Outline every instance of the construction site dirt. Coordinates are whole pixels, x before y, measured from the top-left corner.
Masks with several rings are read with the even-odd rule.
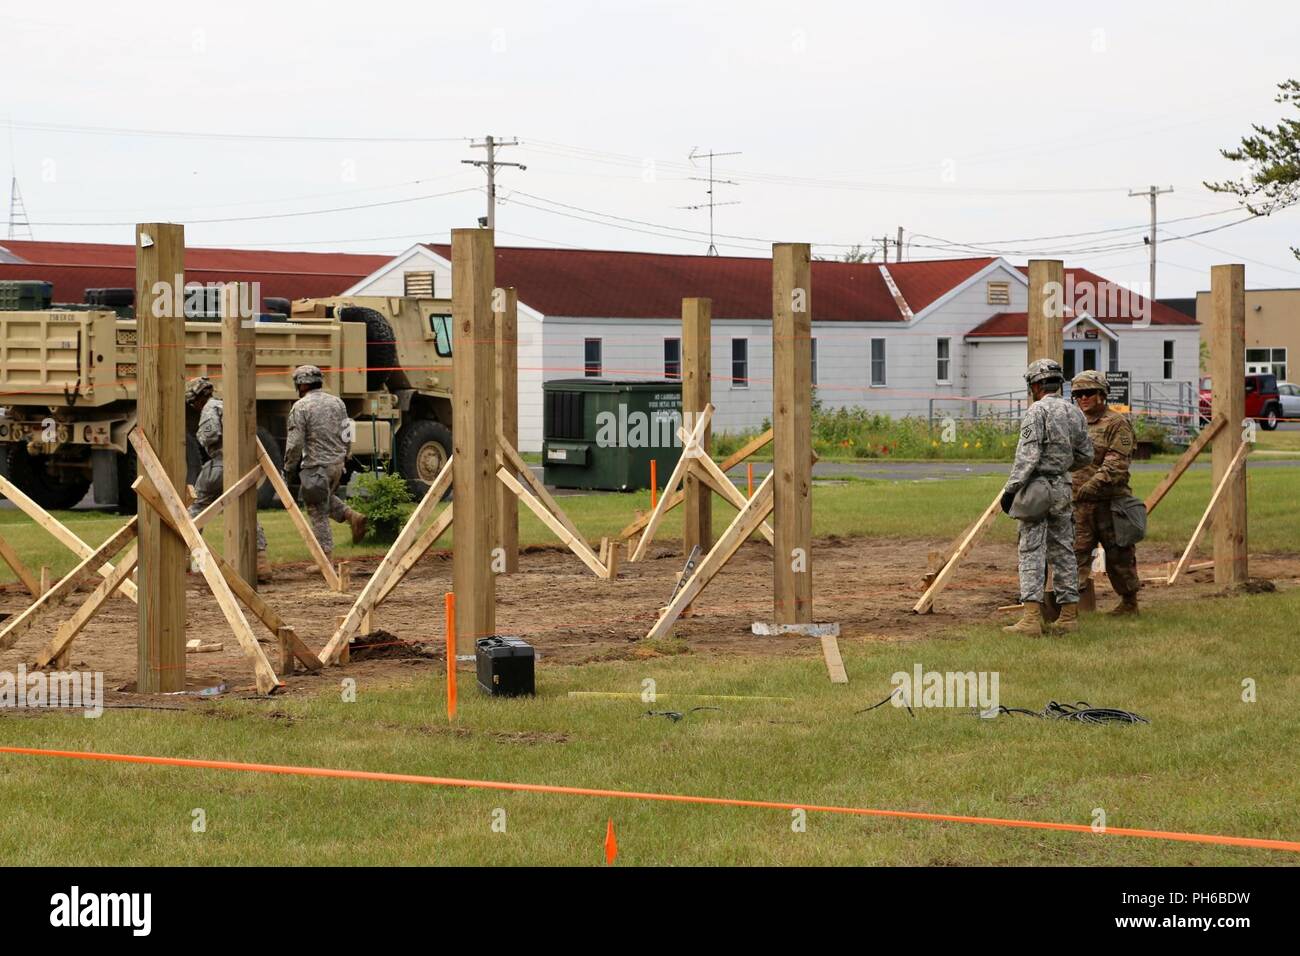
[[[669,545],[652,546],[645,561],[621,564],[617,581],[600,581],[569,551],[559,546],[526,548],[520,558],[520,573],[497,578],[497,632],[523,638],[535,647],[540,666],[643,659],[668,654],[753,656],[822,654],[817,638],[753,636],[750,624],[772,616],[772,549],[756,539],[743,546],[718,580],[697,599],[692,615],[679,620],[669,642],[643,640],[672,591],[684,558]],[[913,614],[929,552],[949,546],[947,540],[846,539],[831,537],[816,540],[813,559],[816,587],[815,620],[839,623],[845,650],[863,642],[899,642],[948,634],[974,622],[1010,622],[1014,615],[997,610],[1017,600],[1015,547],[1009,542],[984,542],[975,548],[929,614]],[[222,645],[220,650],[187,655],[188,696],[150,697],[132,694],[137,660],[136,606],[120,596],[109,602],[72,645],[68,669],[103,672],[108,699],[153,703],[201,700],[196,692],[226,684],[226,696],[254,696],[253,672],[201,577],[190,575],[187,590],[187,640]],[[312,695],[343,676],[399,682],[444,672],[443,594],[451,588],[451,552],[439,551],[428,554],[372,615],[371,633],[354,643],[351,662],[313,674],[298,670],[279,694]],[[329,591],[314,564],[277,566],[275,580],[259,591],[314,651],[322,648],[380,558],[355,559],[350,594]],[[1220,593],[1210,569],[1187,574],[1174,588],[1149,584],[1141,594],[1145,611],[1158,615],[1162,604]],[[56,626],[85,596],[85,590],[0,656],[0,670],[11,671],[30,663]],[[1252,554],[1251,579],[1272,582],[1280,591],[1300,585],[1300,554]],[[1160,575],[1177,555],[1172,548],[1150,547],[1140,551],[1142,576]],[[18,584],[0,587],[0,616],[19,613],[32,599]],[[270,659],[278,660],[278,648],[271,636],[249,617]],[[1114,599],[1102,575],[1097,602],[1103,611]]]

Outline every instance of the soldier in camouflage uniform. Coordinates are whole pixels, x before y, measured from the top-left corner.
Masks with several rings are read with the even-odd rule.
[[[190,380],[186,385],[185,398],[187,406],[199,414],[196,438],[208,457],[194,482],[195,498],[189,509],[190,517],[195,517],[215,501],[224,491],[223,432],[223,402],[213,396],[213,383],[204,376]],[[267,541],[259,520],[256,525],[257,555],[257,578],[260,583],[269,582],[273,576],[267,553]]]
[[[289,413],[284,472],[288,482],[300,484],[311,528],[327,557],[332,557],[333,541],[330,519],[350,525],[354,544],[360,542],[366,533],[366,517],[347,507],[336,492],[342,477],[351,436],[348,432],[351,424],[343,400],[322,390],[323,376],[319,367],[308,365],[295,368],[293,379],[300,396]]]
[[[1060,364],[1047,358],[1031,363],[1024,375],[1034,400],[1023,419],[1013,467],[1000,503],[1004,512],[1010,513],[1016,493],[1036,478],[1045,478],[1050,492],[1050,510],[1042,520],[1021,520],[1019,531],[1019,582],[1024,611],[1020,620],[1003,629],[1008,632],[1040,637],[1043,630],[1042,612],[1048,563],[1053,567],[1055,599],[1061,610],[1058,625],[1064,632],[1077,628],[1077,569],[1073,554],[1075,537],[1071,509],[1071,486],[1066,474],[1092,461],[1093,451],[1083,414],[1061,396],[1063,373]]]
[[[1107,403],[1108,385],[1102,373],[1090,370],[1079,374],[1072,380],[1072,399],[1084,414],[1094,449],[1091,463],[1073,474],[1075,544],[1080,590],[1091,587],[1092,552],[1099,543],[1103,548],[1107,575],[1121,602],[1110,614],[1138,614],[1137,593],[1140,588],[1135,546],[1118,547],[1111,504],[1114,499],[1130,496],[1129,472],[1135,437],[1133,427],[1124,416],[1109,409]]]

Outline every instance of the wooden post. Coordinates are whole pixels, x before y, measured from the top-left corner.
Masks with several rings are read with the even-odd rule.
[[[495,533],[497,451],[495,395],[495,335],[491,298],[494,282],[494,238],[491,229],[457,229],[452,231],[452,284],[454,389],[453,394],[453,485],[455,489],[453,574],[458,654],[473,654],[476,640],[495,634],[495,577],[491,564]]]
[[[183,311],[184,227],[176,224],[150,223],[136,226],[137,415],[139,431],[156,452],[168,479],[176,489],[184,489],[186,474],[186,434],[184,400],[184,315]],[[185,634],[186,613],[185,572],[190,558],[184,542],[152,508],[141,508],[139,519],[137,692],[152,693],[185,690]]]
[[[253,317],[240,315],[240,302],[250,301],[245,283],[224,284],[221,294],[222,336],[223,464],[224,488],[229,489],[258,463],[256,411],[255,332]],[[225,507],[224,534],[224,554],[227,561],[252,588],[257,586],[256,554],[257,490],[256,484]]]
[[[680,346],[683,424],[689,432],[696,416],[702,414],[711,401],[711,298],[685,298],[682,302],[682,333]],[[683,542],[684,552],[689,555],[697,545],[704,554],[712,549],[712,496],[709,488],[705,487],[692,469],[688,469],[684,478],[685,508]],[[706,454],[711,453],[711,425],[702,433],[701,446]]]
[[[811,392],[811,250],[808,244],[774,244],[773,249],[773,324],[772,335],[774,511],[774,619],[777,624],[812,623]]]
[[[1245,370],[1244,347],[1245,323],[1244,266],[1240,264],[1214,265],[1211,270],[1211,314],[1210,355],[1212,366],[1212,409],[1215,416],[1223,415],[1225,422],[1212,441],[1212,477],[1216,485],[1227,475],[1242,443],[1245,412]],[[1242,467],[1227,483],[1213,523],[1213,548],[1215,583],[1221,587],[1245,583],[1248,577],[1246,473]]]
[[[495,387],[498,430],[514,449],[518,447],[518,354],[517,291],[512,287],[494,291],[494,296],[500,299],[501,310],[494,313],[496,362]],[[504,573],[517,573],[519,569],[518,498],[502,484],[496,483],[498,530],[496,544],[504,553]]]
[[[1045,358],[1053,359],[1059,363],[1063,362],[1064,274],[1063,262],[1059,260],[1030,260],[1028,264],[1029,270],[1029,291],[1027,315],[1028,363]]]

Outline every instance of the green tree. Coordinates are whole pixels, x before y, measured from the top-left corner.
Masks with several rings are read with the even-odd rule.
[[[1267,215],[1300,202],[1300,118],[1284,118],[1273,128],[1252,123],[1253,134],[1243,138],[1239,147],[1219,151],[1224,158],[1247,165],[1248,174],[1240,180],[1204,184],[1212,191],[1237,195],[1247,210],[1255,215]],[[1300,80],[1290,79],[1278,84],[1280,92],[1275,98],[1275,102],[1292,105],[1300,112]],[[1300,248],[1292,247],[1293,254],[1300,259]]]

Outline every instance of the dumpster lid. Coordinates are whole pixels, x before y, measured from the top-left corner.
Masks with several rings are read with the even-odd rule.
[[[616,379],[594,378],[574,378],[568,379],[547,380],[543,384],[545,390],[579,392],[615,392],[681,390],[681,380],[655,379]]]

